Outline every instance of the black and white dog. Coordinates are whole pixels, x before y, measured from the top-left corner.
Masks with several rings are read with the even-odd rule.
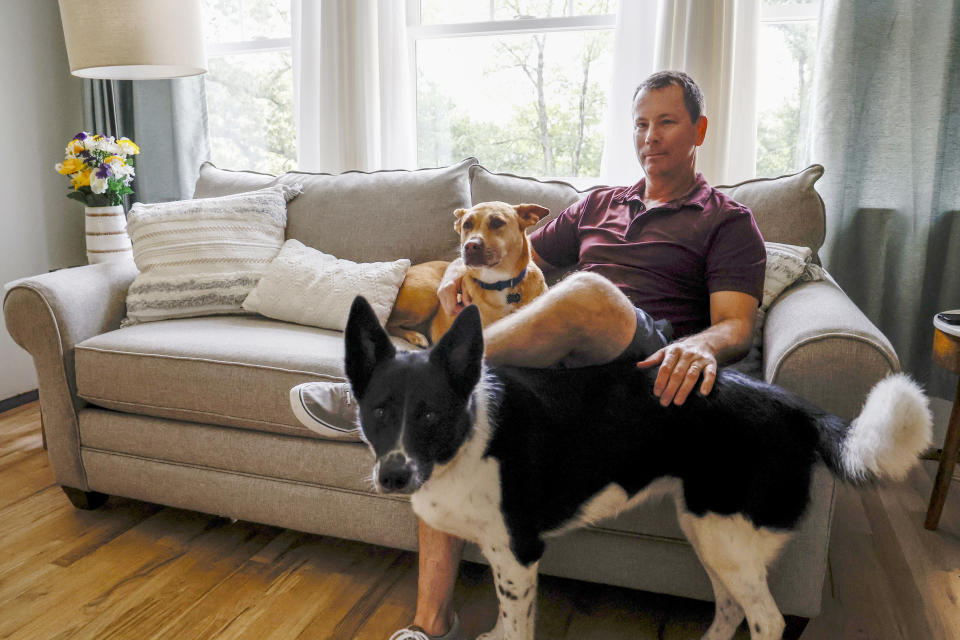
[[[904,375],[890,376],[873,387],[860,416],[850,423],[820,410],[787,391],[731,371],[721,371],[709,396],[691,395],[682,406],[662,407],[651,391],[656,373],[628,363],[573,369],[484,368],[480,318],[474,306],[466,309],[432,350],[398,354],[364,298],[355,299],[346,329],[346,371],[359,403],[363,436],[376,456],[374,479],[381,491],[410,493],[414,511],[432,527],[476,543],[493,568],[500,606],[497,627],[480,638],[514,640],[533,638],[538,561],[544,552],[545,538],[614,515],[656,494],[673,494],[681,526],[712,581],[717,605],[715,618],[704,638],[730,639],[746,615],[752,639],[780,639],[785,623],[766,585],[766,570],[801,519],[808,504],[812,469],[819,458],[837,476],[856,485],[904,477],[931,439],[931,419],[924,393]]]

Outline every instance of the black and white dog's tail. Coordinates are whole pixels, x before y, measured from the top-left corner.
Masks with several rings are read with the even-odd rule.
[[[847,427],[832,415],[821,420],[820,454],[828,466],[836,475],[853,484],[865,484],[880,480],[901,480],[916,463],[919,455],[930,445],[932,438],[932,420],[927,398],[919,386],[905,374],[894,374],[882,380],[871,389],[861,412]]]

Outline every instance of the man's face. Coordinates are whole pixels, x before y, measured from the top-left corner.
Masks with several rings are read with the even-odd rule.
[[[695,171],[696,148],[702,143],[706,132],[707,118],[701,115],[696,123],[692,122],[683,99],[682,87],[672,85],[664,88],[646,90],[637,95],[633,105],[634,127],[634,139],[637,156],[646,175],[652,178],[671,177],[682,173]]]

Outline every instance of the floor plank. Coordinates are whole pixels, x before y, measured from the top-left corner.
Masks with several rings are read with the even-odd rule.
[[[70,640],[384,640],[412,619],[416,593],[416,555],[409,553],[113,497],[97,511],[75,510],[55,483],[40,441],[37,403],[0,415],[0,638]],[[806,629],[802,640],[960,640],[960,488],[952,488],[937,532],[924,530],[923,519],[937,464],[927,460],[901,484],[866,490],[838,487],[822,613]],[[540,640],[677,640],[700,637],[712,619],[712,604],[667,596],[544,576],[539,587],[537,633]],[[489,567],[464,562],[454,600],[465,631],[472,637],[492,627],[498,615]],[[736,640],[746,640],[750,634],[741,626]]]

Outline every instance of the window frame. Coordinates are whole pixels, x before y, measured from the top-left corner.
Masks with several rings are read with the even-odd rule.
[[[291,12],[290,21],[290,36],[279,38],[247,37],[243,22],[241,22],[240,39],[215,42],[204,40],[205,51],[207,59],[224,58],[230,56],[241,56],[254,54],[275,53],[287,53],[293,58],[293,0],[288,0]],[[210,101],[205,99],[206,112],[205,117],[209,119]],[[295,153],[300,143],[295,132],[294,143]],[[275,171],[261,166],[255,170],[266,172]],[[293,169],[298,168],[298,155],[295,155]],[[294,118],[296,111],[296,104],[292,104]],[[211,156],[213,151],[212,136],[211,137]],[[294,87],[294,99],[297,94]]]
[[[772,5],[766,4],[761,0],[760,9],[760,23],[773,23],[815,21],[819,19],[821,4],[821,0],[816,0],[810,3],[798,4]]]
[[[260,53],[283,51],[292,51],[292,37],[288,38],[258,39],[223,42],[206,45],[207,57],[219,57],[230,55]]]
[[[409,68],[411,73],[415,103],[418,92],[417,79],[417,57],[416,53],[418,41],[445,38],[509,35],[596,30],[615,30],[617,19],[617,13],[575,16],[557,16],[545,18],[522,18],[428,25],[421,24],[420,0],[406,0],[406,14]],[[541,176],[542,179],[558,179],[577,184],[595,184],[597,176],[560,177],[552,176]],[[494,0],[489,1],[489,16],[494,14]],[[415,127],[415,137],[419,138],[419,129]],[[415,113],[419,105],[415,105]],[[621,2],[633,0],[618,0]]]

